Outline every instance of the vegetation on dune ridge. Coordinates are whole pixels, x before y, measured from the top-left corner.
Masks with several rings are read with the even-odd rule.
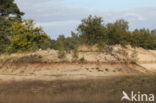
[[[41,27],[36,27],[34,26],[34,22],[31,20],[22,20],[21,16],[25,13],[21,12],[14,1],[15,0],[1,0],[0,7],[0,27],[1,25],[0,32],[0,53],[13,53],[18,52],[35,51],[41,49],[45,49],[50,48],[54,49],[59,50],[59,56],[60,58],[64,58],[66,56],[66,52],[71,52],[69,51],[73,50],[73,55],[76,59],[77,57],[77,48],[81,45],[85,44],[91,46],[96,44],[100,51],[103,51],[107,45],[114,45],[119,44],[125,47],[126,45],[130,45],[133,47],[141,47],[147,49],[156,49],[156,35],[153,35],[150,30],[146,29],[137,29],[133,31],[129,31],[129,27],[128,22],[122,19],[118,20],[113,23],[104,24],[103,20],[101,17],[93,16],[90,15],[89,17],[82,20],[80,25],[77,27],[77,31],[76,33],[72,32],[70,37],[65,37],[64,35],[60,35],[57,39],[58,40],[53,40],[45,33]],[[8,4],[9,6],[11,8],[8,8]]]

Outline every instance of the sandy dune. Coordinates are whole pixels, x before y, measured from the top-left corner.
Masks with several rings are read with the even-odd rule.
[[[34,53],[24,53],[18,54],[4,55],[0,55],[0,79],[3,80],[11,80],[9,79],[16,80],[29,79],[33,80],[37,79],[42,80],[65,79],[73,79],[94,78],[105,77],[117,75],[149,74],[156,73],[156,51],[152,50],[147,50],[140,48],[131,48],[129,45],[126,49],[122,47],[118,45],[116,46],[110,46],[107,51],[99,52],[97,48],[95,47],[80,47],[78,57],[76,61],[74,60],[73,62],[72,52],[67,53],[65,58],[63,59],[58,58],[58,51],[54,50],[45,50],[47,51],[40,50]],[[134,60],[134,58],[138,60],[136,64],[134,64],[130,62]],[[135,53],[135,57],[131,56]],[[84,58],[84,61],[81,61],[82,58]]]

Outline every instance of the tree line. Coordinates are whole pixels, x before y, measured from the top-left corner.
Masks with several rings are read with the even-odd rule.
[[[89,17],[82,20],[80,25],[77,28],[77,33],[70,33],[72,34],[71,37],[68,37],[66,38],[62,35],[59,36],[57,40],[53,41],[54,43],[54,47],[59,47],[61,46],[57,45],[58,42],[62,42],[62,45],[63,43],[65,49],[73,49],[79,45],[83,45],[82,44],[93,46],[91,45],[97,45],[100,49],[104,48],[104,46],[109,45],[121,45],[125,47],[126,45],[130,45],[133,47],[141,47],[145,49],[149,49],[156,50],[156,35],[155,35],[148,29],[135,29],[134,31],[130,31],[129,28],[128,22],[122,19],[117,20],[113,23],[107,23],[106,25],[101,17],[93,16],[90,15]]]
[[[114,45],[119,44],[123,46],[130,45],[133,47],[141,47],[147,49],[151,49],[155,50],[156,48],[156,35],[153,34],[150,30],[146,29],[137,29],[133,31],[130,31],[129,28],[128,22],[122,19],[118,20],[117,20],[113,23],[109,23],[105,24],[103,19],[100,17],[94,16],[90,16],[82,20],[80,25],[77,28],[77,32],[71,32],[71,36],[69,37],[65,37],[64,35],[60,35],[56,40],[52,40],[43,30],[41,27],[36,27],[34,24],[33,20],[22,20],[22,15],[23,17],[24,13],[20,11],[14,0],[0,0],[0,53],[11,53],[20,52],[31,51],[35,51],[39,49],[45,49],[50,48],[55,49],[60,51],[60,54],[63,54],[65,50],[66,51],[72,51],[70,50],[76,51],[79,46],[83,44],[93,46],[91,45],[96,45],[101,49],[102,49],[107,45]]]

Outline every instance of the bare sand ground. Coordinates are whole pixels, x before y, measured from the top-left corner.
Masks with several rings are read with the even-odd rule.
[[[127,64],[105,64],[95,64],[97,63],[89,64],[73,64],[75,63],[70,64],[66,63],[60,64],[61,63],[58,63],[54,64],[32,64],[14,65],[12,63],[11,67],[10,65],[4,66],[7,68],[1,68],[0,71],[0,81],[14,81],[33,80],[42,80],[46,81],[57,80],[66,80],[93,79],[108,78],[116,76],[139,75],[149,75],[155,73],[156,73],[156,64],[139,64],[141,65],[131,64],[127,65]]]
[[[140,66],[136,64],[115,63],[100,63],[95,62],[77,63],[69,63],[65,62],[67,63],[32,63],[20,64],[16,63],[10,64],[5,64],[5,66],[4,67],[0,69],[0,79],[1,81],[14,80],[47,80],[45,81],[54,80],[71,80],[82,79],[101,78],[106,78],[116,76],[133,75],[137,75],[148,74],[152,72],[150,72],[141,66]]]
[[[138,64],[140,65],[148,70],[156,73],[156,63],[146,63],[142,64]]]
[[[25,79],[29,80],[29,79],[33,80],[37,79],[38,80],[43,80],[70,79],[82,79],[91,78],[110,77],[116,75],[130,75],[147,74],[156,73],[156,51],[152,50],[146,50],[142,48],[132,48],[128,46],[127,48],[124,48],[118,45],[116,46],[112,46],[108,48],[110,52],[100,52],[94,47],[87,48],[85,47],[81,47],[77,60],[79,62],[73,62],[72,52],[70,52],[66,54],[66,58],[62,59],[58,58],[58,51],[54,50],[42,50],[32,53],[25,53],[6,55],[0,55],[0,79],[3,80],[21,80]],[[132,64],[120,63],[123,62],[128,62],[132,60],[137,58],[138,65],[136,64]],[[84,59],[83,64],[81,60],[81,59],[83,58]],[[65,61],[67,62],[62,62]]]

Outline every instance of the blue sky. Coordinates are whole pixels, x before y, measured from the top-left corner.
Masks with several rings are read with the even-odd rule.
[[[57,38],[59,34],[65,34],[66,36],[70,36],[70,32],[75,30],[81,20],[91,14],[94,15],[100,16],[104,18],[105,23],[112,22],[113,22],[117,19],[121,18],[126,20],[130,22],[130,29],[132,30],[136,28],[144,28],[155,29],[156,27],[156,22],[155,17],[156,19],[156,0],[15,0],[15,1],[23,12],[25,12],[25,14],[24,18],[27,19],[31,19],[35,20],[36,24],[37,25],[42,26],[47,33],[53,38]]]

